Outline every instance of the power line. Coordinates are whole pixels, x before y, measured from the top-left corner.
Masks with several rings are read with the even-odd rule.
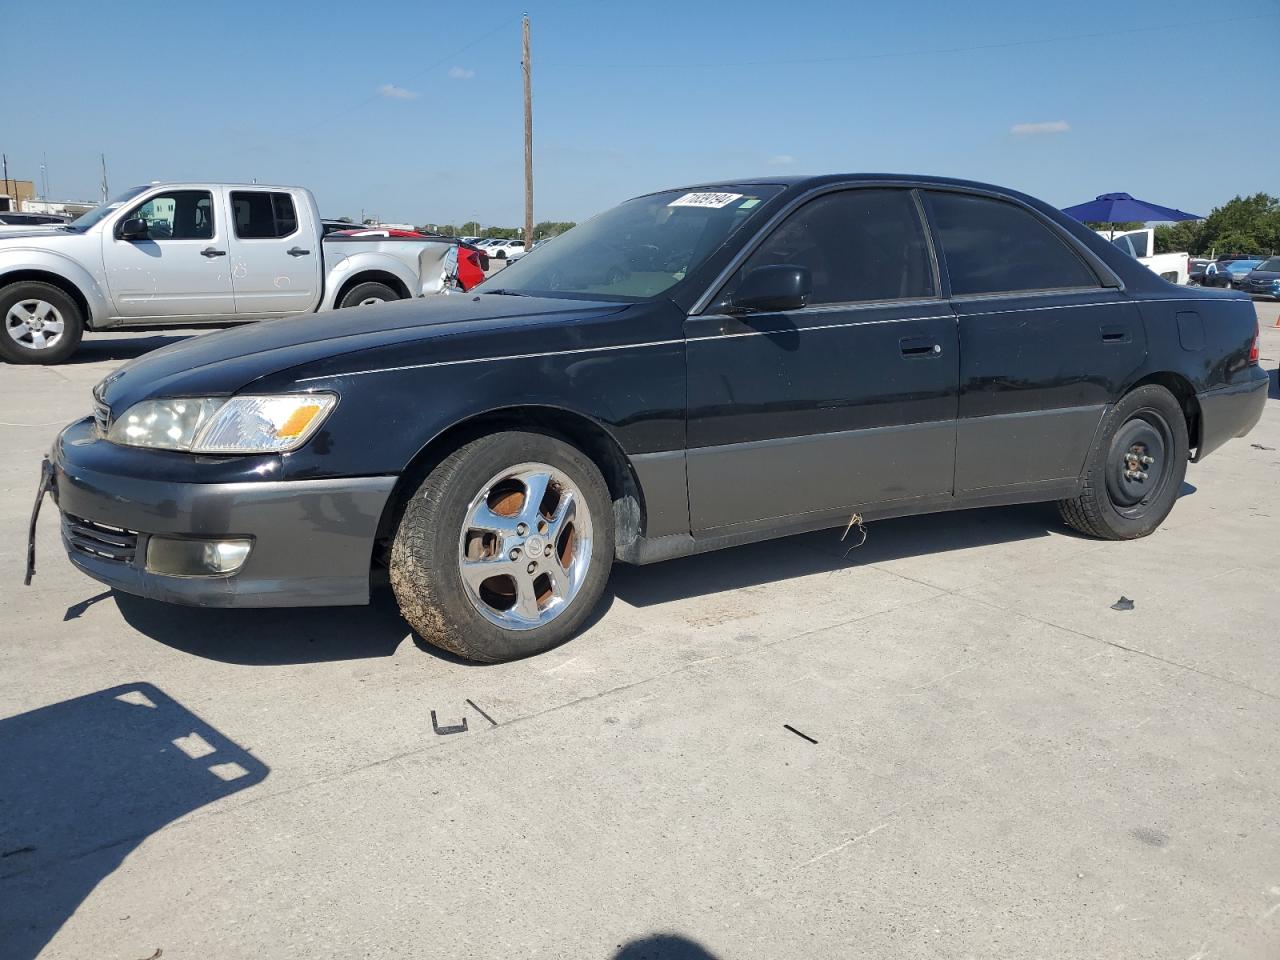
[[[1212,21],[1205,23],[1152,26],[964,46],[877,53],[858,54],[828,57],[776,58],[741,61],[665,62],[632,63],[610,62],[581,63],[549,62],[544,67],[575,68],[602,70],[613,68],[622,69],[732,68],[870,61],[910,57],[943,55],[986,51],[1081,40],[1104,39],[1120,36],[1174,30],[1201,30],[1206,26],[1216,26],[1251,21],[1272,19],[1272,15],[1254,15]]]

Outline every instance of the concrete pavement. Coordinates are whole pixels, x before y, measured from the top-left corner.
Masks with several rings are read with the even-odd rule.
[[[115,595],[74,571],[60,553],[52,510],[41,527],[39,575],[30,589],[20,587],[27,519],[40,455],[59,426],[89,410],[89,388],[120,360],[176,334],[94,336],[77,363],[55,368],[0,367],[0,938],[3,957],[254,957],[1055,957],[1275,957],[1280,950],[1280,662],[1274,655],[1280,604],[1280,386],[1256,431],[1188,470],[1189,488],[1161,532],[1130,544],[1099,543],[1066,532],[1050,506],[1013,507],[871,524],[867,544],[845,556],[836,530],[644,568],[618,567],[602,610],[584,636],[545,656],[488,668],[455,662],[414,641],[386,595],[370,607],[320,611],[196,611]],[[1280,360],[1276,305],[1262,304],[1265,367]],[[430,711],[442,727],[467,721],[466,733],[436,734]],[[1123,593],[1135,610],[1110,609]]]

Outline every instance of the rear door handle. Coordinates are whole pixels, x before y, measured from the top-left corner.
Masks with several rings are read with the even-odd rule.
[[[943,347],[932,337],[920,336],[922,337],[908,337],[900,339],[900,348],[903,356],[911,359],[935,357],[941,354]]]
[[[308,255],[312,251],[295,246],[286,251],[290,256],[297,257]]]
[[[1131,341],[1131,336],[1128,327],[1112,325],[1105,325],[1100,328],[1101,338],[1104,343],[1127,343]]]
[[[200,250],[201,255],[207,258],[213,258],[226,255],[226,251],[216,249],[212,247],[208,247],[201,251]]]

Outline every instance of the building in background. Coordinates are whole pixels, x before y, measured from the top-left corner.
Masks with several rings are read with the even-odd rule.
[[[34,200],[36,194],[34,182],[9,178],[0,179],[0,211],[24,211],[24,203]]]
[[[99,205],[96,201],[63,201],[39,199],[23,201],[21,208],[22,212],[53,214],[65,216],[74,219]]]

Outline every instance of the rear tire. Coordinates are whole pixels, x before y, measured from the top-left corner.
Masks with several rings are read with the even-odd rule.
[[[350,289],[341,299],[338,305],[340,309],[395,301],[403,299],[398,292],[385,284],[371,281],[358,284]]]
[[[612,501],[597,465],[576,448],[549,435],[514,431],[492,434],[470,442],[442,460],[407,503],[393,540],[389,577],[403,617],[425,641],[466,659],[481,662],[501,662],[543,652],[572,638],[595,607],[607,582],[614,554]],[[548,476],[547,492],[532,503],[538,476]]]
[[[82,339],[84,327],[83,313],[77,303],[59,287],[38,281],[22,281],[0,288],[0,358],[12,364],[52,365],[64,362],[76,351]]]
[[[1184,412],[1175,397],[1163,386],[1152,384],[1135,389],[1121,399],[1107,415],[1087,461],[1083,493],[1074,499],[1058,501],[1059,510],[1066,524],[1087,535],[1110,540],[1136,539],[1154,533],[1173,508],[1185,476],[1189,450],[1189,440]]]

